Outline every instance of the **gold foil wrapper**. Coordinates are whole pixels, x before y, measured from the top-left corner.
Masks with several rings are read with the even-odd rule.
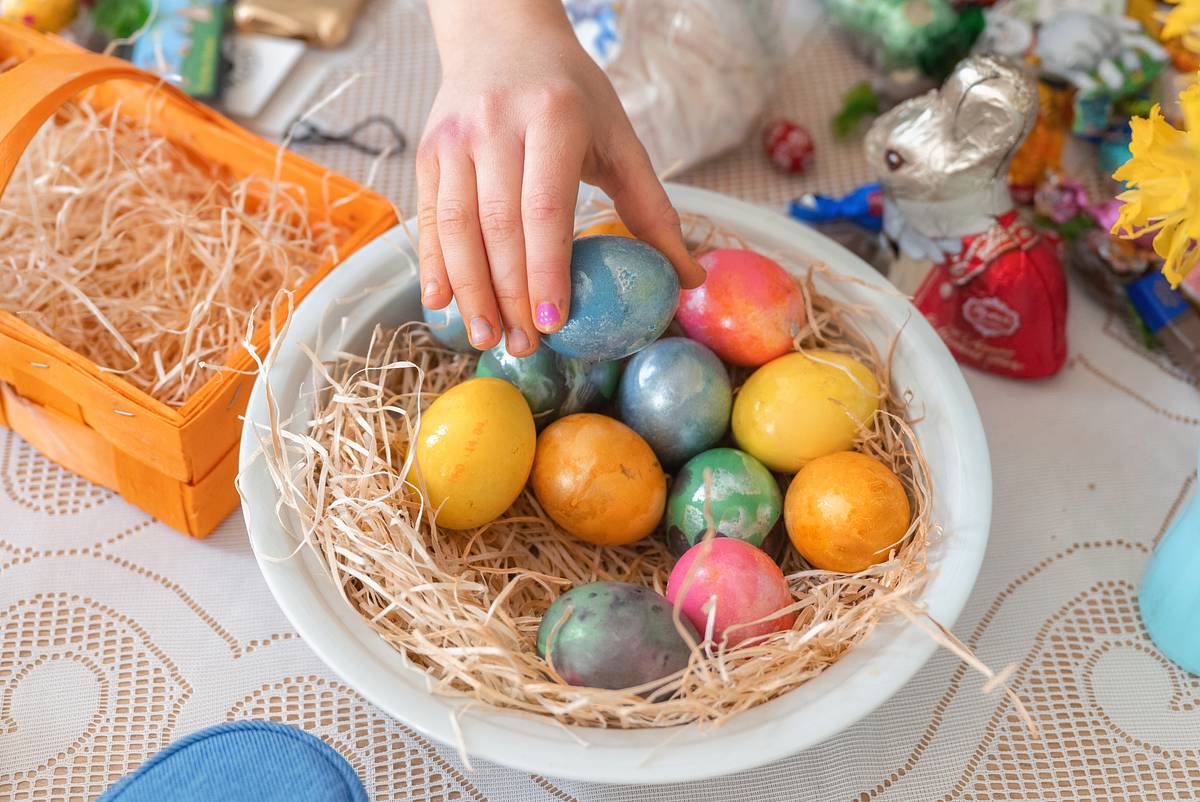
[[[238,0],[234,9],[234,18],[237,28],[242,31],[302,39],[316,46],[335,47],[346,41],[364,4],[364,0]]]

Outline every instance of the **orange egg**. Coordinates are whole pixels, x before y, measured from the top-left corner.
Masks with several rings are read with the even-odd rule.
[[[609,235],[630,238],[636,238],[623,223],[617,218],[596,223],[586,228],[577,235],[577,238],[588,236],[601,235]]]
[[[786,495],[784,509],[785,525],[793,545],[814,568],[849,573],[857,572],[887,559],[889,551],[905,534],[910,524],[910,505],[904,488],[898,477],[879,460],[857,452],[845,451],[813,459],[793,478]]]
[[[666,498],[666,478],[651,448],[634,430],[612,418],[597,414],[583,413],[564,417],[549,426],[539,435],[531,477],[531,485],[541,506],[558,525],[580,539],[599,545],[622,545],[636,541],[651,533],[662,519]]]

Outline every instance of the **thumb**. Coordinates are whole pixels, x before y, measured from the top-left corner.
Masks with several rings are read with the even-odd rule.
[[[672,264],[683,287],[687,289],[696,287],[703,283],[706,273],[690,254],[683,239],[679,216],[653,170],[643,147],[630,132],[631,141],[623,147],[619,147],[607,163],[608,168],[596,177],[595,183],[609,195],[621,220],[637,238],[646,242],[662,252]]]

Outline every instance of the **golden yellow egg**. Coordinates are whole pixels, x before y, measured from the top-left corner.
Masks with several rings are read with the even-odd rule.
[[[0,18],[29,25],[42,32],[57,33],[70,25],[77,15],[79,4],[78,0],[0,0]]]
[[[624,545],[648,536],[663,518],[667,493],[666,478],[652,449],[633,429],[612,418],[597,414],[583,413],[565,417],[549,425],[539,437],[530,486],[547,514],[563,529],[581,539],[597,545]]]
[[[813,459],[794,477],[786,495],[784,509],[785,526],[795,548],[813,567],[826,570],[853,573],[887,560],[890,548],[905,535],[910,523],[911,512],[907,495],[899,478],[879,460],[857,452],[845,451]]]
[[[507,510],[521,493],[530,473],[536,446],[536,433],[532,414],[522,395],[511,383],[495,378],[475,378],[455,386],[434,401],[423,413],[417,439],[416,460],[427,492],[426,501],[437,514],[437,525],[451,529],[468,529],[489,523]]]
[[[732,431],[738,446],[777,472],[794,473],[812,459],[852,448],[860,425],[869,426],[879,403],[879,386],[872,372],[864,365],[851,357],[824,350],[812,350],[804,354],[793,352],[772,360],[754,372],[736,395],[732,413]]]
[[[588,236],[603,235],[609,235],[630,238],[636,238],[629,230],[621,220],[615,218],[596,223],[586,228],[577,235],[577,238]]]

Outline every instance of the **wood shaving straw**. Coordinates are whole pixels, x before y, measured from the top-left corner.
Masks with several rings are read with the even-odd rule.
[[[632,581],[663,593],[674,559],[658,535],[621,547],[596,547],[565,534],[546,516],[528,489],[497,522],[470,532],[439,531],[431,522],[411,448],[422,410],[442,392],[472,376],[476,357],[440,348],[420,322],[389,331],[376,330],[367,354],[341,354],[333,364],[321,364],[313,353],[316,413],[304,433],[291,433],[277,420],[262,435],[265,461],[280,491],[285,522],[299,520],[301,544],[315,549],[341,593],[377,633],[427,674],[432,692],[471,698],[477,704],[589,727],[666,727],[695,721],[708,726],[788,692],[821,673],[893,613],[922,618],[917,601],[928,576],[925,559],[934,534],[929,472],[908,420],[908,401],[891,387],[888,355],[881,355],[854,325],[871,311],[836,303],[819,291],[818,282],[843,280],[816,266],[800,280],[808,300],[808,325],[795,342],[798,349],[826,348],[853,355],[874,370],[884,394],[870,430],[861,429],[857,448],[882,460],[899,475],[913,504],[913,522],[886,562],[852,576],[810,569],[791,548],[783,566],[794,595],[795,627],[727,650],[723,644],[697,644],[688,667],[664,682],[625,692],[567,686],[535,652],[536,631],[548,606],[570,587],[598,580]],[[686,227],[705,248],[731,242],[730,236],[694,219]],[[931,625],[932,637],[957,650],[951,634]]]
[[[310,222],[303,191],[268,177],[252,176],[236,181],[153,132],[146,120],[121,117],[116,108],[100,111],[82,99],[68,104],[41,129],[24,154],[0,203],[0,240],[6,244],[0,260],[0,307],[165,403],[178,408],[213,375],[212,366],[224,364],[256,313],[279,289],[295,289],[324,262],[335,256],[336,231],[331,224]]]

